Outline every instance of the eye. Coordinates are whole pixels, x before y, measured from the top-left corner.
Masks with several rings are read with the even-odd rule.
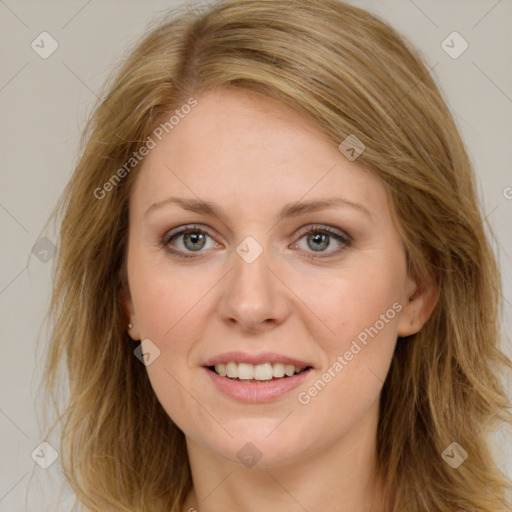
[[[307,257],[316,258],[323,258],[330,257],[339,253],[352,244],[352,238],[347,233],[327,225],[314,225],[312,226],[307,226],[299,231],[300,241],[289,247],[302,249],[306,252],[321,253],[326,253],[326,255],[313,255]],[[206,249],[214,248],[219,246],[208,233],[205,229],[197,225],[186,225],[175,229],[165,234],[161,241],[161,245],[169,252],[181,258],[193,258],[197,256],[192,253],[199,253]],[[300,243],[304,238],[307,247],[300,247]],[[333,245],[338,247],[333,250],[329,250]],[[209,237],[212,241],[208,247],[208,241]]]
[[[299,232],[299,235],[302,235],[300,241],[304,239],[307,248],[299,247],[299,243],[295,243],[290,247],[295,248],[299,248],[309,252],[308,249],[312,249],[312,252],[321,253],[327,252],[326,256],[323,255],[319,256],[315,255],[307,257],[317,258],[330,257],[339,253],[349,246],[353,240],[347,233],[329,226],[316,225],[312,226],[309,226]],[[338,247],[333,250],[327,251],[328,247],[332,249],[333,245]]]
[[[170,252],[180,257],[187,258],[193,258],[194,255],[185,254],[188,252],[200,252],[205,248],[213,248],[207,246],[207,239],[211,238],[208,232],[196,225],[188,225],[180,227],[165,234],[161,242],[163,247]],[[213,247],[217,247],[219,245],[213,242]]]

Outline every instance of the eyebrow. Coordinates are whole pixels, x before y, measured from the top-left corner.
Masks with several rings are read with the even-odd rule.
[[[302,202],[290,203],[284,206],[280,211],[278,215],[278,221],[288,218],[293,218],[308,213],[334,207],[348,207],[360,212],[371,218],[373,217],[371,213],[366,207],[361,204],[352,202],[340,197],[335,197],[331,198],[324,198],[316,200]],[[152,211],[168,204],[177,204],[187,211],[191,211],[196,213],[214,216],[226,222],[227,218],[225,212],[220,206],[208,201],[189,198],[171,197],[153,204],[146,210],[145,215]]]

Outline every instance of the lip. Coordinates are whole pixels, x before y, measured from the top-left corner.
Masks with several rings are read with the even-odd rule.
[[[217,390],[231,398],[241,402],[250,403],[263,403],[275,400],[301,385],[309,376],[313,370],[312,368],[290,377],[285,377],[267,382],[247,382],[232,380],[226,377],[222,377],[215,372],[205,367],[204,370],[210,377]],[[237,361],[241,363],[247,361]],[[266,359],[267,363],[270,360]]]
[[[280,354],[267,352],[268,353],[249,354],[251,353],[236,351],[232,351],[221,354],[210,359],[203,364],[204,367],[214,366],[218,364],[226,364],[230,362],[243,363],[247,363],[255,365],[266,363],[279,363],[293,365],[298,368],[309,367],[313,368],[313,364]]]

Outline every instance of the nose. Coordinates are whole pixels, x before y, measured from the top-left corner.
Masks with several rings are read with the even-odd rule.
[[[284,322],[291,313],[291,302],[288,294],[289,290],[279,277],[279,272],[271,267],[272,263],[265,249],[256,259],[250,263],[246,261],[236,253],[233,254],[234,267],[225,280],[223,292],[218,304],[218,313],[223,321],[229,324],[231,328],[236,325],[241,331],[262,332],[273,329]]]

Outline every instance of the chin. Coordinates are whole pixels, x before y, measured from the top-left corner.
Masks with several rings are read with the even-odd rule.
[[[279,422],[272,420],[272,429],[252,428],[238,429],[238,433],[231,438],[227,437],[217,444],[208,443],[211,449],[223,457],[237,464],[250,468],[254,467],[265,468],[281,467],[292,463],[302,455],[306,457],[305,448],[305,440],[311,440],[311,436],[305,432],[301,433],[294,430],[293,434],[285,428],[280,432],[276,426]],[[268,422],[264,422],[267,428]]]

